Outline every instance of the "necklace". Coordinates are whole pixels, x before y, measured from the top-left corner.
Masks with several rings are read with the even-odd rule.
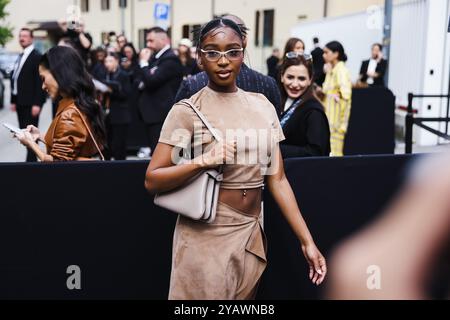
[[[245,188],[243,191],[243,197],[246,197],[247,195],[247,191]]]

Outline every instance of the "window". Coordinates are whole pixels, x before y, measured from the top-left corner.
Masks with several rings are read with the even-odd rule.
[[[190,36],[190,26],[188,25],[183,25],[182,28],[182,38],[189,38]]]
[[[101,10],[109,10],[110,8],[110,0],[101,0]]]
[[[273,46],[274,28],[274,10],[266,10],[263,12],[264,16],[264,21],[263,40],[263,46]]]
[[[88,12],[89,10],[89,0],[81,0],[81,6],[80,4],[81,10],[81,12]]]
[[[138,37],[139,41],[139,49],[146,48],[146,39],[149,29],[141,29],[140,28]]]
[[[259,40],[260,28],[260,11],[256,11],[255,18],[255,46],[259,46],[260,42]]]
[[[126,8],[127,6],[127,0],[119,0],[119,8]]]
[[[193,35],[193,30],[198,29],[196,28],[201,28],[201,26],[200,24],[196,24],[194,25],[183,25],[182,28],[182,36],[183,38],[187,38],[191,40],[194,40]]]
[[[196,25],[192,25],[191,28],[190,37],[188,37],[192,40],[194,40],[194,37],[193,30],[198,30],[203,26],[200,24],[194,24]]]

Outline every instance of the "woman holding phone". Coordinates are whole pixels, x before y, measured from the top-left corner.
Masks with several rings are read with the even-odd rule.
[[[49,50],[40,60],[39,71],[43,83],[42,87],[54,101],[59,101],[56,115],[44,137],[36,127],[31,125],[21,132],[15,135],[23,145],[28,147],[35,152],[39,160],[46,162],[59,161],[87,160],[98,154],[103,158],[102,149],[106,142],[106,134],[102,110],[95,100],[95,88],[91,77],[88,73],[81,58],[75,50],[69,47],[58,46]],[[42,151],[37,142],[44,141],[47,148],[47,152]]]

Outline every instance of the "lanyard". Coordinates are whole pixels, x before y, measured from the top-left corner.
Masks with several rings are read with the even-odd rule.
[[[302,99],[297,99],[288,110],[284,113],[280,122],[282,128],[284,128],[286,124],[294,112],[302,102]]]

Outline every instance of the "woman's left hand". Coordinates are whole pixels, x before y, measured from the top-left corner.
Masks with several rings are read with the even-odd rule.
[[[14,134],[14,135],[21,143],[23,145],[27,147],[29,147],[32,143],[36,142],[35,141],[31,133],[27,131],[22,131],[22,132]]]
[[[325,259],[314,243],[304,246],[302,244],[302,250],[305,257],[309,265],[309,277],[312,282],[317,285],[320,285],[323,281],[325,277],[327,272],[327,268]]]
[[[32,125],[28,125],[26,129],[24,131],[28,132],[30,133],[32,137],[34,142],[35,142],[40,139],[40,132],[38,128]]]

